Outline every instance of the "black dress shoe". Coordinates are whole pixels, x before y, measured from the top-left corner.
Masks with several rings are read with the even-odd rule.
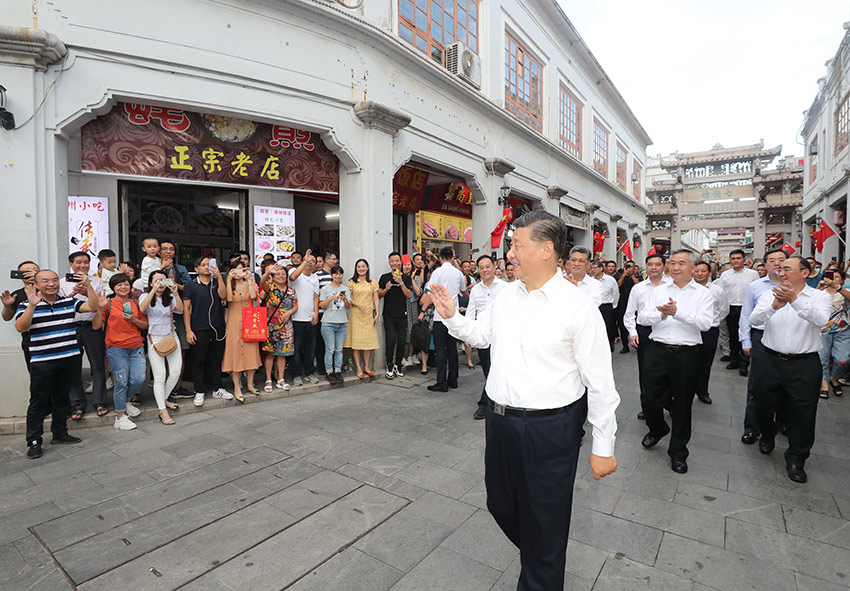
[[[434,392],[446,392],[448,391],[448,387],[446,385],[434,384],[432,385],[427,387],[427,390]]]
[[[659,435],[655,435],[650,432],[645,435],[641,442],[641,444],[644,448],[649,449],[653,447],[665,436],[670,432],[670,428],[668,426],[665,431]]]
[[[476,420],[480,420],[485,419],[486,415],[486,411],[485,407],[481,406],[478,406],[478,407],[474,413],[473,418]]]
[[[51,444],[76,444],[81,442],[81,439],[70,435],[67,433],[61,436],[54,436],[51,441]]]
[[[448,384],[448,388],[453,389],[457,389],[458,387],[457,383],[453,384],[449,383],[451,384]]]
[[[722,362],[727,362],[731,359],[729,355],[724,355],[718,360]]]
[[[628,354],[630,351],[631,350],[627,347],[625,347],[620,350],[620,354]]]
[[[758,440],[758,436],[754,433],[750,432],[745,432],[741,438],[742,443],[750,445],[754,444]]]
[[[706,404],[712,404],[712,401],[709,394],[707,393],[703,393],[705,394],[697,394],[697,398],[702,402]]]
[[[765,454],[770,454],[774,450],[775,446],[775,440],[768,440],[763,436],[759,441],[759,449],[760,453]]]
[[[688,467],[686,461],[682,459],[671,459],[671,469],[675,472],[682,474],[686,473],[688,471]]]
[[[779,431],[783,436],[787,437],[788,431],[787,432],[787,427],[783,425],[779,427]]]
[[[795,482],[800,483],[807,483],[807,475],[802,465],[791,465],[787,467],[787,472],[789,479]]]
[[[742,368],[739,368],[739,375],[745,377],[747,377],[749,374],[748,368],[744,367],[740,367]]]
[[[637,420],[645,420],[645,415],[643,411],[639,411],[637,415]]]
[[[726,370],[730,370],[739,369],[740,365],[737,361],[732,361],[725,366]]]
[[[42,448],[40,444],[35,444],[28,447],[27,456],[30,459],[36,459],[42,457]]]

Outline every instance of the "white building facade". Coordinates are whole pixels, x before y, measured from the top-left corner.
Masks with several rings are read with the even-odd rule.
[[[318,248],[337,252],[348,274],[360,256],[372,262],[372,275],[385,271],[387,254],[453,244],[462,256],[491,251],[490,236],[508,206],[516,214],[543,207],[571,225],[571,242],[590,247],[594,227],[641,242],[634,258],[642,257],[645,217],[643,172],[648,135],[560,8],[551,0],[480,2],[473,0],[386,0],[349,8],[339,3],[302,0],[98,2],[91,0],[38,0],[0,8],[0,82],[6,89],[6,110],[16,118],[16,129],[0,129],[0,178],[4,207],[0,235],[7,269],[28,258],[64,273],[78,216],[69,221],[69,198],[96,197],[109,245],[122,259],[141,259],[140,240],[148,234],[175,239],[183,263],[200,253],[222,257],[240,248],[260,257],[265,250]],[[27,406],[27,376],[13,324],[0,326],[0,373],[6,377],[7,395],[0,399],[0,417],[21,416]],[[283,239],[255,216],[262,208],[295,209],[295,235]],[[609,237],[602,255],[614,259],[617,241]],[[81,235],[75,244],[104,249]]]

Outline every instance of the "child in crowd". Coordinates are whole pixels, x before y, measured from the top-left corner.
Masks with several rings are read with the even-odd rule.
[[[146,254],[141,264],[141,272],[140,277],[142,286],[140,289],[143,291],[147,289],[149,278],[151,272],[160,268],[162,263],[159,257],[159,243],[157,238],[151,237],[145,237],[142,242],[142,251]]]
[[[107,249],[102,249],[98,254],[100,271],[99,275],[106,295],[112,295],[113,291],[108,286],[110,277],[118,273],[117,268],[117,255],[113,250]]]

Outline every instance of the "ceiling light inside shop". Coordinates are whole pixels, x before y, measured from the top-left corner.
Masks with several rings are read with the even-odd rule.
[[[219,209],[227,210],[238,211],[241,209],[237,206],[226,204],[218,204],[215,206]]]
[[[340,215],[339,212],[334,212],[336,213],[329,213],[325,215],[325,219],[328,219],[339,218]]]

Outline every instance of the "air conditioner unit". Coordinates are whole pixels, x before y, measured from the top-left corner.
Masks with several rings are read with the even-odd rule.
[[[481,68],[480,57],[473,51],[468,48],[462,43],[457,42],[448,45],[446,49],[446,58],[445,56],[446,69],[452,74],[462,79],[469,84],[477,89],[481,89]]]

